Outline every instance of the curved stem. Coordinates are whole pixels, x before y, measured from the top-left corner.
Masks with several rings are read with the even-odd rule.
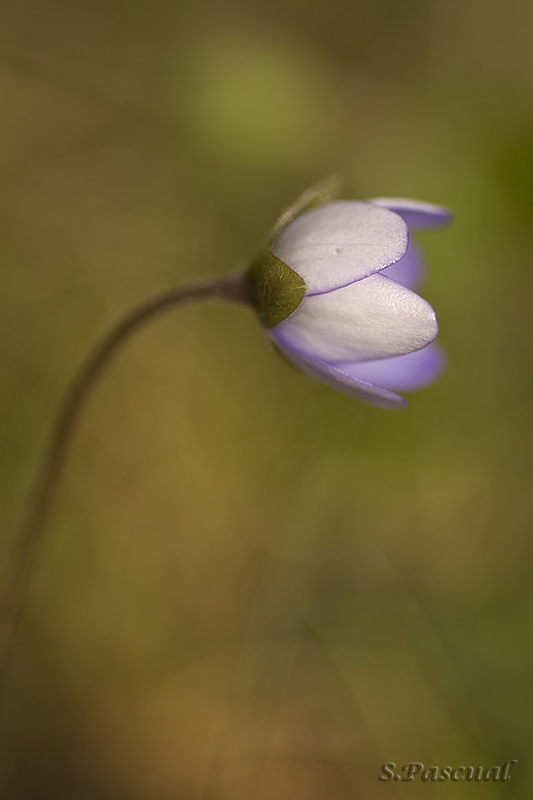
[[[18,538],[15,543],[11,566],[0,589],[0,681],[5,672],[15,633],[38,549],[42,541],[45,527],[70,444],[83,407],[103,370],[131,334],[160,313],[188,301],[211,297],[215,297],[244,302],[248,301],[247,285],[242,275],[237,275],[202,284],[171,290],[144,303],[119,320],[88,355],[73,378],[60,407],[48,446]]]

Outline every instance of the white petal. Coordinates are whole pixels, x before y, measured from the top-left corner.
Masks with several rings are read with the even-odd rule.
[[[275,239],[270,248],[274,254],[304,279],[308,294],[327,292],[361,279],[389,266],[402,257],[406,251],[408,243],[407,226],[399,216],[377,205],[355,201],[341,201],[324,205],[310,210],[295,218]]]
[[[370,202],[380,207],[386,208],[401,216],[413,232],[420,231],[426,231],[440,228],[448,224],[452,221],[452,214],[447,208],[419,201],[401,198],[373,198]]]
[[[296,351],[303,357],[322,359],[328,362],[361,361],[392,357],[421,349],[437,336],[438,329],[434,311],[425,300],[393,280],[380,275],[373,275],[343,288],[327,293],[304,298],[299,306],[288,318],[271,330],[280,344]]]

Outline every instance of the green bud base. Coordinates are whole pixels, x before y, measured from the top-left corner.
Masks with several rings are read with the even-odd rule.
[[[252,302],[264,327],[270,328],[275,326],[287,318],[299,305],[305,294],[306,287],[304,279],[268,250],[262,250],[252,262],[247,275],[251,290]]]

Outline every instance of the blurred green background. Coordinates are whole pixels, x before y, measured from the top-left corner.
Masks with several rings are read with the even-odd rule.
[[[70,376],[93,342],[131,305],[166,288],[233,270],[255,254],[280,211],[304,189],[332,171],[346,178],[346,197],[406,196],[450,206],[457,219],[452,229],[423,238],[431,269],[424,292],[437,311],[450,364],[439,384],[411,397],[409,409],[392,413],[363,406],[296,373],[276,357],[248,309],[209,302],[163,317],[133,339],[105,376],[84,415],[55,507],[12,660],[1,726],[0,789],[1,800],[208,800],[344,800],[415,797],[531,797],[533,671],[531,346],[533,129],[533,8],[523,0],[341,0],[201,1],[136,0],[4,0],[0,13],[0,53],[1,472],[2,552],[8,552],[57,406]],[[516,758],[511,781],[501,783],[380,783],[381,764],[499,765]]]

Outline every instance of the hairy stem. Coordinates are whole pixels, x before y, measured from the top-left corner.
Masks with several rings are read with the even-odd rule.
[[[134,332],[163,312],[189,301],[212,297],[244,302],[248,301],[247,285],[242,275],[236,275],[202,284],[171,290],[144,303],[119,320],[90,352],[73,378],[61,403],[37,480],[19,533],[14,545],[14,553],[0,589],[0,680],[4,677],[17,625],[23,606],[37,553],[42,542],[46,524],[68,451],[83,409],[97,381],[115,354]]]

